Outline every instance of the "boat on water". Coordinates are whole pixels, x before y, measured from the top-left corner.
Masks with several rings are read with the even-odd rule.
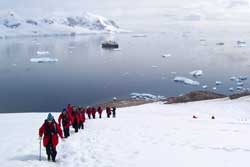
[[[119,46],[117,42],[109,40],[110,41],[104,41],[102,44],[102,48],[112,49],[119,48]]]

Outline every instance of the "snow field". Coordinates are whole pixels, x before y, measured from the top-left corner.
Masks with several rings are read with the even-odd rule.
[[[0,152],[1,156],[0,160],[1,166],[38,166],[56,166],[73,167],[77,166],[94,167],[113,167],[117,166],[122,167],[158,166],[163,167],[168,166],[181,167],[185,166],[200,167],[222,167],[249,166],[250,147],[249,142],[250,133],[249,129],[250,121],[250,114],[248,110],[250,105],[250,97],[245,97],[237,100],[222,99],[179,104],[166,105],[161,103],[154,103],[134,107],[120,108],[117,111],[117,118],[113,118],[107,119],[105,113],[103,119],[87,120],[85,124],[85,129],[76,134],[71,129],[71,137],[63,141],[59,141],[58,150],[57,163],[47,162],[46,157],[45,148],[42,149],[42,162],[38,161],[39,146],[38,133],[38,129],[48,114],[35,113],[29,114],[1,114],[0,117],[1,130],[4,135],[0,139]],[[199,119],[192,119],[192,115],[196,115]],[[210,119],[213,114],[216,119],[214,120]],[[52,114],[57,118],[57,114]]]

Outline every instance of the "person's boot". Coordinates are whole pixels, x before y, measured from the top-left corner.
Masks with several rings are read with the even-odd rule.
[[[55,162],[56,162],[55,157],[56,156],[52,156],[52,161]]]
[[[47,155],[47,160],[50,161],[50,155]]]

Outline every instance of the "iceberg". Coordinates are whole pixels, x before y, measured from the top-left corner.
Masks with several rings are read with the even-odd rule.
[[[37,51],[37,55],[49,55],[51,53],[48,51]]]
[[[238,79],[242,81],[247,80],[247,76],[239,76]]]
[[[196,70],[191,72],[190,71],[190,75],[191,75],[195,77],[202,76],[203,75],[203,71],[201,70]]]
[[[51,63],[58,62],[58,59],[56,58],[42,57],[40,58],[32,58],[31,57],[30,62],[37,63]]]
[[[177,82],[183,83],[187,85],[197,86],[201,84],[197,81],[195,81],[191,79],[184,77],[183,77],[178,76],[174,78],[174,81]]]
[[[207,89],[209,87],[207,85],[203,85],[202,87],[203,89]]]
[[[130,96],[133,100],[134,99],[141,100],[139,99],[144,100],[154,100],[152,101],[164,100],[167,98],[163,96],[159,96],[158,94],[158,96],[146,93],[131,93]]]
[[[223,83],[220,81],[216,81],[215,84],[217,85],[221,85]]]

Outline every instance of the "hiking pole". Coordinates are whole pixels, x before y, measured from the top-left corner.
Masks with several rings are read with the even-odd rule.
[[[39,138],[39,161],[41,161],[41,138]]]

